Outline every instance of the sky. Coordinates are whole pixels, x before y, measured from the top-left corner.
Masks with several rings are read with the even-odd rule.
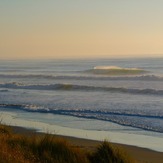
[[[65,58],[93,58],[126,57],[152,57],[159,56],[163,57],[163,0],[27,0],[29,1],[21,0],[0,0],[0,59],[48,59],[52,58],[56,59]]]

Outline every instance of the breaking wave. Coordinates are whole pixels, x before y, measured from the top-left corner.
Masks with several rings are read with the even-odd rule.
[[[38,85],[24,85],[23,83],[19,83],[13,82],[14,83],[10,83],[0,84],[0,88],[11,89],[21,89],[38,90],[46,90],[55,91],[59,90],[64,91],[103,91],[113,93],[122,93],[135,94],[152,95],[163,95],[163,90],[149,89],[139,89],[120,87],[104,87],[92,86],[82,85],[64,84],[58,84]]]
[[[121,112],[101,110],[95,110],[67,109],[59,109],[49,108],[41,106],[34,105],[16,104],[0,104],[0,108],[9,109],[13,109],[22,110],[30,112],[47,113],[62,115],[73,116],[81,118],[92,119],[100,120],[104,121],[108,121],[122,125],[127,126],[139,128],[145,130],[159,132],[163,133],[163,127],[161,124],[163,123],[158,123],[159,121],[162,122],[163,120],[163,115],[161,114],[151,115],[147,113],[145,114],[131,113],[125,112]],[[151,121],[154,122],[156,123],[151,123]]]
[[[97,66],[92,69],[85,71],[87,72],[95,74],[99,74],[110,75],[132,75],[145,73],[148,72],[142,69],[136,68],[123,68],[115,66]]]

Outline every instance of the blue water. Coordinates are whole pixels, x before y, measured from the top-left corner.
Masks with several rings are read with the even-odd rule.
[[[139,129],[143,131],[151,131],[155,133],[163,133],[163,58],[146,58],[142,59],[107,59],[85,60],[55,60],[9,61],[0,61],[0,112],[10,110],[8,111],[17,112],[22,111],[28,115],[27,117],[22,116],[22,118],[28,119],[29,113],[33,114],[42,113],[42,117],[41,121],[51,124],[56,124],[56,121],[50,118],[44,118],[44,115],[54,115],[72,117],[81,118],[89,122],[90,119],[99,120],[99,123],[104,122],[112,122],[116,125],[131,127],[136,130]],[[110,128],[105,126],[95,125],[91,123],[86,126],[82,126],[81,123],[76,123],[75,125],[69,124],[65,121],[58,123],[61,125],[76,128],[81,128],[92,130],[110,130]]]

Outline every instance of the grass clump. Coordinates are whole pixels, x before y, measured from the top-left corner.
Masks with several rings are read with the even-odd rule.
[[[123,150],[121,150],[118,148],[113,147],[109,142],[105,141],[99,145],[96,150],[93,154],[89,156],[89,159],[91,163],[130,163],[134,161],[130,159],[132,158],[129,158]]]
[[[129,160],[121,151],[117,149],[112,147],[109,142],[104,142],[94,151],[96,152],[91,153],[88,151],[84,151],[70,144],[66,141],[63,139],[59,139],[51,135],[46,134],[44,135],[34,135],[26,136],[22,134],[16,134],[12,132],[10,128],[6,126],[0,125],[0,162],[3,163],[59,163],[129,163],[133,162]]]

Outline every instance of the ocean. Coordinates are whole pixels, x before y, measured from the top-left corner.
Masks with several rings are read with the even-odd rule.
[[[111,141],[148,148],[159,151],[163,151],[163,145],[160,140],[163,140],[163,58],[125,58],[121,59],[97,59],[67,60],[16,60],[0,61],[0,113],[1,123],[12,125],[38,129],[41,132],[47,132],[91,139],[100,140],[107,139]]]

